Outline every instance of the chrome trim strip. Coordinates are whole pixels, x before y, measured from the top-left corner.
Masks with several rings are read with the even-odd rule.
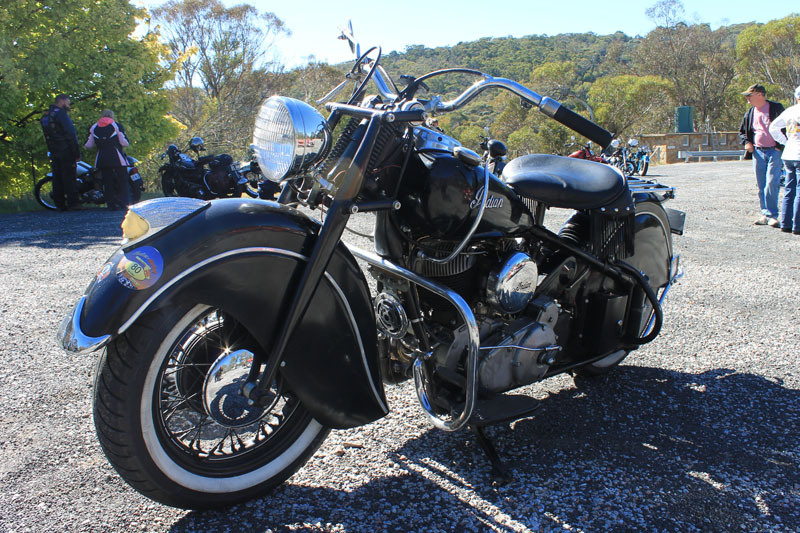
[[[106,335],[99,337],[91,337],[83,333],[80,327],[80,317],[87,297],[84,294],[79,300],[73,309],[71,314],[66,317],[62,322],[57,334],[57,338],[60,342],[64,350],[71,353],[82,354],[90,353],[105,346],[111,339],[111,335]]]
[[[478,376],[478,355],[480,347],[480,339],[476,320],[468,305],[460,295],[448,288],[426,279],[408,270],[369,252],[360,249],[350,244],[344,243],[355,257],[391,274],[412,282],[447,300],[458,309],[467,327],[469,342],[467,353],[467,367],[466,371],[467,383],[464,409],[459,415],[449,422],[441,419],[436,415],[433,409],[422,384],[424,376],[424,370],[421,359],[416,360],[414,366],[414,373],[416,388],[419,400],[429,419],[436,428],[452,432],[462,428],[467,424],[473,413],[477,394]]]
[[[383,409],[385,414],[389,413],[388,407],[382,400],[374,382],[371,378],[361,335],[351,308],[348,301],[340,287],[335,281],[331,275],[326,270],[325,275],[335,289],[344,304],[356,335],[361,353],[362,363],[364,367],[374,396]]]
[[[230,250],[209,258],[194,265],[190,268],[182,272],[163,286],[146,300],[142,306],[118,329],[117,334],[124,333],[155,300],[171,287],[181,280],[200,269],[212,263],[232,256],[250,253],[285,256],[308,262],[308,257],[298,253],[282,249],[269,247],[250,247],[240,249]],[[381,398],[370,373],[365,351],[358,326],[349,303],[340,287],[326,270],[325,276],[331,283],[345,306],[352,326],[355,331],[361,353],[362,362],[373,393],[379,404],[388,414],[388,408]]]

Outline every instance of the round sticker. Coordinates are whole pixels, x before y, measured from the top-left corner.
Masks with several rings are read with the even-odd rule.
[[[105,263],[100,272],[97,273],[96,280],[98,283],[106,279],[113,269],[114,263],[110,261]]]
[[[117,265],[116,274],[117,279],[121,284],[130,289],[137,290],[147,289],[157,282],[161,275],[163,270],[163,259],[160,253],[154,247],[147,246],[136,249],[125,254]]]

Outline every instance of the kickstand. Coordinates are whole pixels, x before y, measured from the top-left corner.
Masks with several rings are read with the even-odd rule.
[[[470,428],[474,433],[479,444],[486,454],[490,461],[492,466],[492,486],[501,486],[513,480],[507,472],[503,463],[497,452],[495,447],[491,441],[486,435],[482,426],[474,425],[470,425]]]

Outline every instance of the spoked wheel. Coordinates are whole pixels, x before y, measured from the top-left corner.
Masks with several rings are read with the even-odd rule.
[[[126,481],[143,494],[157,501],[174,506],[199,509],[229,505],[261,495],[281,483],[301,467],[323,442],[329,431],[315,420],[278,378],[272,387],[265,406],[252,405],[240,394],[254,356],[261,348],[242,325],[220,310],[199,304],[193,308],[158,312],[142,317],[131,329],[109,346],[98,364],[95,387],[94,415],[98,436],[108,459]]]
[[[47,209],[54,210],[59,210],[53,198],[53,176],[48,176],[38,181],[35,186],[34,195],[39,204]]]
[[[632,162],[628,161],[622,166],[622,170],[626,177],[630,177],[634,174],[635,168],[634,164]]]
[[[639,174],[644,177],[647,173],[649,168],[649,162],[645,162],[640,163]]]

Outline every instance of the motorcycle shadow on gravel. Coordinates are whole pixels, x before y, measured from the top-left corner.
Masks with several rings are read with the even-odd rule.
[[[487,429],[513,479],[509,484],[492,487],[489,462],[469,431],[452,434],[430,429],[389,454],[396,474],[372,479],[350,490],[292,485],[290,481],[265,498],[221,512],[192,512],[174,523],[171,531],[186,531],[239,522],[252,526],[254,520],[269,528],[325,530],[341,528],[348,530],[430,530],[431,524],[454,530],[485,530],[506,531],[562,529],[566,524],[591,530],[628,529],[657,524],[669,530],[684,530],[691,527],[714,530],[791,528],[800,524],[800,510],[797,505],[800,488],[800,392],[759,376],[722,369],[695,374],[646,367],[622,366],[607,377],[580,379],[547,397],[536,417]],[[354,458],[345,470],[367,480],[371,469]],[[340,479],[318,479],[323,485],[339,486]]]
[[[40,211],[10,215],[0,215],[0,245],[15,245],[25,247],[37,247],[47,249],[81,250],[93,245],[104,244],[118,245],[123,237],[120,225],[126,213],[120,211],[111,211],[100,208],[90,208],[82,211],[66,212]]]

